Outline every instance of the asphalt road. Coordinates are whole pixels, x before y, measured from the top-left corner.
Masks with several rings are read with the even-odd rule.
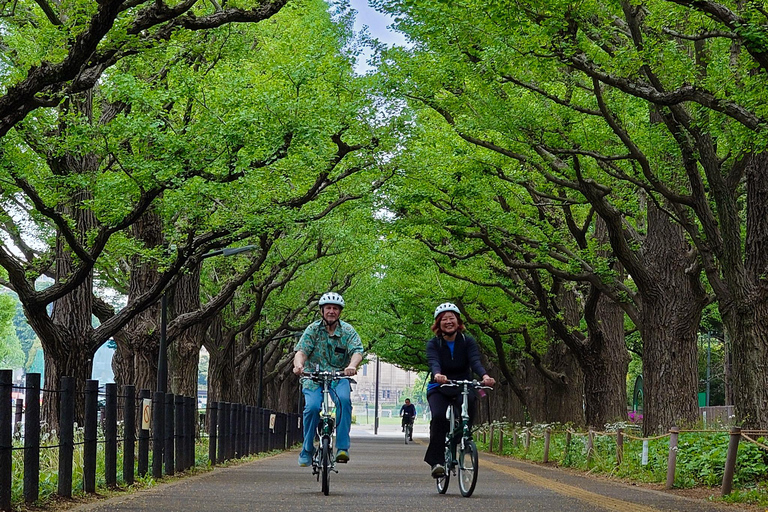
[[[352,510],[356,512],[397,510],[443,512],[471,510],[532,512],[536,511],[589,512],[606,510],[628,512],[674,511],[709,512],[737,509],[576,474],[480,453],[478,486],[471,498],[461,498],[456,479],[452,479],[447,494],[439,495],[423,459],[427,436],[423,429],[418,429],[415,435],[417,442],[405,446],[398,427],[385,427],[375,437],[370,430],[353,429],[350,463],[339,466],[339,474],[332,474],[329,497],[322,494],[320,483],[311,474],[311,468],[298,468],[296,450],[233,467],[215,469],[211,472],[165,484],[147,490],[78,507],[77,511],[173,511],[186,512],[209,511],[225,512],[248,511],[329,511]]]

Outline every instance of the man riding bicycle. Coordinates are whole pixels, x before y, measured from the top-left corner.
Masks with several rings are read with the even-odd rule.
[[[409,398],[406,398],[403,405],[400,410],[400,415],[402,418],[401,424],[402,430],[404,433],[406,425],[413,425],[414,419],[416,415],[416,411],[415,406],[411,403]],[[412,429],[409,437],[412,441]]]
[[[312,370],[317,369],[324,371],[343,371],[346,376],[356,376],[358,366],[363,360],[363,348],[359,335],[351,325],[338,319],[345,304],[341,294],[329,292],[322,295],[318,303],[322,319],[314,322],[307,327],[295,347],[294,365],[293,372],[297,375],[301,375],[305,366]],[[349,459],[351,420],[351,387],[348,379],[334,381],[331,395],[336,406],[337,414],[336,442],[337,448],[336,462],[346,463]],[[305,407],[303,412],[304,442],[298,461],[300,466],[305,467],[310,465],[314,447],[313,443],[322,403],[322,390],[313,380],[305,380],[301,387],[305,400]]]

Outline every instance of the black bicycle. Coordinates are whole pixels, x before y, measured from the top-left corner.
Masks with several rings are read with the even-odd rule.
[[[445,475],[436,478],[437,491],[441,494],[446,494],[451,476],[458,476],[460,492],[463,497],[470,497],[474,491],[476,485],[478,472],[478,451],[473,440],[469,419],[468,397],[471,389],[493,389],[474,380],[455,380],[441,386],[461,387],[461,393],[462,399],[460,408],[455,404],[448,407],[446,415],[449,422],[449,431],[446,436],[445,449]]]
[[[409,441],[413,441],[413,430],[414,416],[407,416],[404,423],[405,443],[407,445]]]
[[[321,419],[318,425],[315,440],[315,448],[312,459],[312,474],[317,476],[318,481],[322,478],[321,488],[324,495],[328,496],[330,488],[330,472],[338,473],[335,459],[333,455],[333,442],[335,430],[335,421],[331,411],[331,385],[334,380],[348,379],[355,383],[353,378],[339,371],[316,371],[314,372],[303,372],[301,380],[311,380],[321,386],[323,395],[321,411]]]

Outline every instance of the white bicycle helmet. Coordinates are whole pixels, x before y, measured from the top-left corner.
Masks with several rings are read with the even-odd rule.
[[[340,306],[342,308],[346,305],[343,298],[340,294],[333,292],[328,292],[323,294],[319,300],[318,305],[321,306],[328,304],[332,304]]]
[[[452,303],[447,302],[439,305],[435,310],[434,315],[435,319],[441,313],[448,311],[454,312],[458,315],[461,314],[459,309],[456,305]]]

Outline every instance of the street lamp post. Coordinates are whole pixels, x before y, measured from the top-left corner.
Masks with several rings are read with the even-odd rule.
[[[167,296],[165,290],[161,297],[161,318],[159,348],[158,359],[157,382],[157,390],[164,393],[167,392],[168,369],[167,364],[167,340],[166,336],[167,326]],[[215,256],[229,256],[260,248],[256,245],[247,245],[242,247],[218,249],[207,253],[201,256],[200,260]]]

